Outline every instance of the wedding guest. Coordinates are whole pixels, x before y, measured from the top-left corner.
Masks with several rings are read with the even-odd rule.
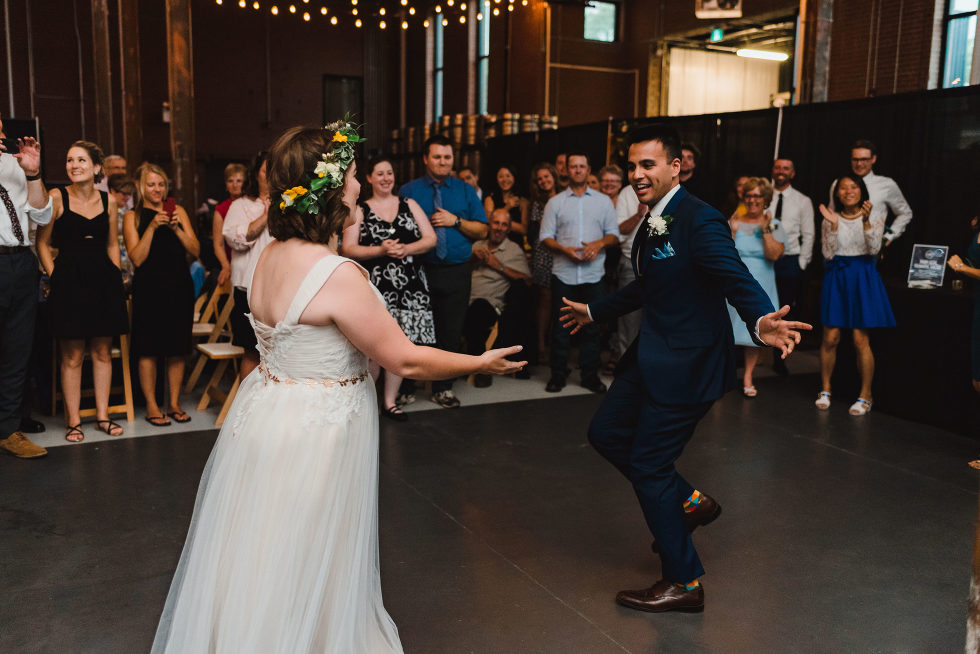
[[[532,168],[530,177],[531,199],[530,205],[529,242],[533,244],[532,263],[532,270],[537,336],[537,347],[534,358],[528,357],[532,361],[539,360],[547,348],[547,337],[551,329],[551,277],[553,261],[553,254],[550,249],[541,245],[539,237],[541,224],[546,204],[558,191],[558,173],[554,166],[546,162],[541,162]]]
[[[124,288],[127,293],[131,290],[134,271],[134,267],[125,248],[125,241],[123,231],[123,218],[126,212],[132,208],[133,198],[136,191],[136,186],[134,182],[128,175],[119,173],[108,176],[109,195],[116,201],[117,211],[117,230],[120,253],[120,269],[122,273]]]
[[[730,219],[732,233],[739,256],[750,272],[766,293],[774,306],[778,306],[778,294],[773,263],[781,257],[785,249],[785,236],[778,226],[774,228],[771,213],[766,210],[772,201],[773,189],[767,180],[757,177],[750,177],[742,184],[742,196],[747,211],[742,217],[734,216]],[[743,394],[751,399],[758,394],[753,382],[753,374],[761,352],[760,348],[749,333],[745,323],[732,306],[728,304],[735,344],[744,348]]]
[[[229,163],[224,170],[224,181],[228,197],[216,206],[212,218],[212,235],[213,249],[220,266],[220,270],[217,281],[219,287],[231,278],[231,247],[225,243],[223,232],[225,217],[232,203],[242,196],[247,168],[241,163]]]
[[[124,218],[124,232],[127,250],[136,268],[133,287],[132,350],[138,361],[139,380],[146,403],[146,420],[157,427],[171,425],[171,419],[179,423],[189,422],[191,418],[181,408],[179,398],[186,357],[191,351],[194,301],[193,281],[187,263],[187,254],[195,258],[199,253],[199,245],[186,211],[168,198],[169,180],[165,172],[156,164],[146,163],[141,166],[137,186],[137,210],[128,212]],[[156,396],[157,358],[164,358],[169,388],[168,412],[164,413],[158,404]]]
[[[779,226],[786,238],[784,255],[774,263],[779,300],[778,306],[789,305],[794,311],[801,289],[803,272],[807,267],[812,257],[815,234],[813,203],[810,198],[793,187],[791,183],[795,176],[795,168],[792,159],[782,157],[774,160],[771,171],[774,195],[774,207],[771,211],[775,225]],[[785,360],[774,356],[773,367],[779,374],[789,374]]]
[[[452,143],[445,136],[435,135],[426,140],[423,149],[424,175],[403,185],[398,193],[400,197],[414,200],[424,211],[436,233],[436,246],[425,255],[425,268],[429,286],[438,348],[460,353],[463,324],[470,294],[470,278],[469,261],[472,254],[471,242],[486,237],[487,232],[486,215],[479,199],[471,186],[452,176],[454,156]],[[443,408],[455,408],[461,404],[452,389],[453,379],[433,381],[431,400]],[[405,379],[400,396],[401,405],[414,401],[414,382]]]
[[[632,254],[633,244],[637,234],[643,226],[648,207],[640,202],[635,191],[630,184],[620,191],[616,206],[621,252],[617,273],[617,286],[620,290],[636,279],[632,262]],[[637,310],[618,317],[615,335],[611,342],[611,352],[610,367],[614,373],[619,361],[638,335],[642,318],[642,312]]]
[[[876,175],[873,171],[873,167],[877,161],[877,148],[871,140],[861,139],[852,144],[850,155],[851,170],[854,174],[861,177],[867,189],[873,213],[871,217],[872,223],[879,220],[886,222],[889,211],[896,216],[890,226],[886,224],[883,237],[886,247],[900,237],[913,218],[913,213],[900,188],[892,178]],[[839,206],[832,187],[829,208],[835,211]]]
[[[259,364],[259,355],[255,333],[247,315],[249,311],[248,300],[248,291],[256,264],[263,250],[272,240],[267,225],[270,201],[269,188],[266,177],[266,152],[260,152],[253,159],[248,169],[242,196],[234,200],[228,208],[222,227],[223,242],[231,247],[231,279],[234,305],[229,318],[231,324],[234,344],[245,349],[239,372],[243,381]]]
[[[528,230],[529,220],[528,214],[529,202],[526,198],[518,194],[515,187],[516,179],[516,171],[513,166],[505,164],[498,169],[495,180],[496,184],[492,192],[482,200],[485,212],[488,216],[496,209],[504,209],[509,212],[511,229],[509,237],[513,242],[523,247]]]
[[[682,153],[679,180],[687,191],[696,197],[712,205],[712,200],[705,185],[702,177],[695,174],[697,166],[701,158],[701,151],[696,145],[690,142],[683,142],[681,148]]]
[[[109,178],[113,175],[128,175],[127,162],[123,156],[116,154],[111,154],[104,157],[102,168],[102,177],[95,185],[96,190],[103,192],[109,192]],[[120,207],[125,211],[132,210],[132,203]]]
[[[545,208],[540,234],[541,244],[555,252],[552,275],[552,309],[551,318],[554,328],[550,361],[551,377],[546,387],[546,392],[559,392],[564,388],[569,372],[567,365],[571,345],[569,331],[562,327],[558,319],[563,298],[588,304],[602,297],[605,248],[619,243],[616,213],[609,198],[587,186],[587,180],[590,170],[588,155],[571,152],[568,156],[569,188],[549,200]],[[580,349],[581,385],[592,392],[601,393],[607,388],[599,379],[600,348],[598,323],[591,323],[581,330]]]
[[[380,157],[369,161],[366,170],[366,178],[371,189],[371,197],[359,204],[354,214],[354,222],[344,229],[340,254],[360,261],[370,274],[371,282],[381,293],[388,309],[410,341],[417,345],[432,345],[437,341],[426,273],[421,264],[421,256],[436,246],[436,234],[421,207],[412,199],[400,198],[393,193],[396,181],[391,159]],[[386,369],[385,375],[382,416],[398,421],[407,421],[407,416],[397,402],[397,396],[403,379],[394,372]]]
[[[65,439],[73,443],[84,440],[80,413],[82,365],[87,348],[91,358],[97,429],[111,436],[122,436],[123,428],[109,418],[108,409],[112,373],[111,346],[113,337],[129,332],[120,265],[116,200],[95,188],[95,183],[102,180],[103,153],[97,144],[78,140],[67,150],[66,173],[71,183],[65,188],[52,190],[52,221],[38,231],[38,256],[50,280],[49,309],[53,334],[59,341],[61,383],[64,400],[66,426]],[[52,250],[52,245],[57,248],[57,258]]]
[[[973,233],[968,246],[966,260],[955,254],[950,257],[947,263],[954,271],[974,280],[974,311],[972,327],[971,347],[972,355],[972,381],[974,389],[980,394],[980,217],[974,217],[971,222],[971,226]]]
[[[0,278],[4,282],[0,287],[0,306],[4,307],[0,324],[0,451],[23,459],[43,457],[48,451],[30,441],[20,429],[22,418],[21,409],[35,330],[38,292],[38,265],[30,243],[31,226],[45,226],[51,220],[52,202],[40,177],[41,147],[35,138],[18,139],[16,151],[8,152],[0,142]],[[0,116],[0,137],[4,137],[2,118]]]
[[[599,181],[599,190],[611,200],[615,208],[617,204],[620,193],[623,187],[624,175],[622,168],[614,164],[603,166],[598,175]]]
[[[600,185],[599,181],[598,176],[593,173],[590,173],[587,178],[587,183],[589,188],[596,191],[600,191]]]
[[[478,197],[482,201],[483,199],[483,191],[479,184],[479,178],[474,169],[464,166],[459,169],[456,176],[461,180],[473,187]]]
[[[867,188],[861,175],[849,172],[837,179],[832,187],[832,194],[840,211],[834,211],[821,204],[819,208],[822,215],[822,251],[826,266],[821,299],[821,319],[824,326],[820,353],[822,388],[815,403],[819,409],[828,409],[831,401],[831,379],[842,328],[852,330],[861,382],[859,398],[849,407],[849,414],[857,416],[868,414],[872,406],[872,383],[874,371],[874,359],[869,340],[869,329],[895,326],[895,321],[885,288],[875,264],[876,256],[880,250],[885,229],[884,214],[874,212]]]
[[[486,343],[494,324],[498,324],[497,336],[493,348],[519,345],[528,310],[531,275],[523,248],[507,238],[512,229],[511,213],[502,207],[490,212],[488,238],[474,243],[471,295],[464,326],[464,334],[467,344],[467,353],[477,357],[488,349]],[[474,378],[474,387],[483,388],[492,385],[492,376],[478,373]],[[518,378],[529,379],[529,374],[523,369]]]
[[[554,166],[558,174],[558,191],[564,190],[567,186],[569,181],[567,163],[567,153],[562,152],[556,155]]]
[[[749,177],[744,175],[737,177],[733,185],[732,190],[729,194],[729,199],[727,204],[728,210],[728,215],[733,216],[741,216],[745,214],[746,208],[742,198],[743,192],[743,186],[745,182]]]

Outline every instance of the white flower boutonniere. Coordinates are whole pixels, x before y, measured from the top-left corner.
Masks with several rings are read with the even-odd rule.
[[[648,234],[651,236],[661,236],[669,233],[669,227],[673,221],[673,217],[669,215],[651,215],[647,221]]]

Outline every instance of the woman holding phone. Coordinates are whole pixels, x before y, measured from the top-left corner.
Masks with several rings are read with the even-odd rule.
[[[135,209],[124,216],[124,233],[127,251],[136,269],[134,274],[132,348],[138,358],[139,380],[146,402],[146,420],[156,426],[169,426],[172,419],[183,424],[191,419],[180,407],[179,398],[186,357],[192,348],[194,289],[187,259],[188,254],[197,258],[200,247],[186,212],[167,196],[169,181],[164,171],[154,164],[144,164],[140,170],[137,186],[138,200]],[[169,385],[169,402],[166,413],[158,405],[155,390],[158,358],[165,358]]]

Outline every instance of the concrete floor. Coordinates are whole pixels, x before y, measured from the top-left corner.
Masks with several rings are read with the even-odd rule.
[[[798,374],[787,379],[761,378],[757,400],[730,393],[705,418],[678,466],[691,481],[725,505],[721,519],[694,535],[706,569],[704,614],[640,614],[613,604],[616,590],[647,586],[660,572],[631,489],[585,442],[585,428],[601,398],[579,395],[413,413],[407,424],[382,423],[381,476],[381,562],[385,601],[409,653],[802,652],[962,652],[978,482],[966,462],[977,457],[977,442],[880,414],[851,418],[842,400],[825,413],[812,408],[816,377]],[[126,653],[148,651],[189,520],[199,476],[217,432],[180,433],[176,432],[53,448],[48,458],[32,461],[0,457],[0,525],[4,554],[0,559],[0,653]]]

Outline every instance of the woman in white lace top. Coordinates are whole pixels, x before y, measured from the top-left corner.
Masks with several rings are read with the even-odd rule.
[[[843,328],[852,329],[861,381],[860,396],[849,408],[850,415],[865,415],[872,407],[871,387],[874,371],[874,358],[870,345],[868,329],[895,326],[895,321],[883,283],[876,267],[876,256],[881,247],[885,226],[883,217],[873,217],[867,189],[860,176],[848,173],[835,181],[832,193],[841,209],[838,213],[821,204],[822,224],[822,250],[826,267],[821,298],[821,317],[824,328],[820,355],[821,363],[822,389],[815,403],[819,409],[829,409],[831,397],[831,378],[836,362],[836,352]]]

